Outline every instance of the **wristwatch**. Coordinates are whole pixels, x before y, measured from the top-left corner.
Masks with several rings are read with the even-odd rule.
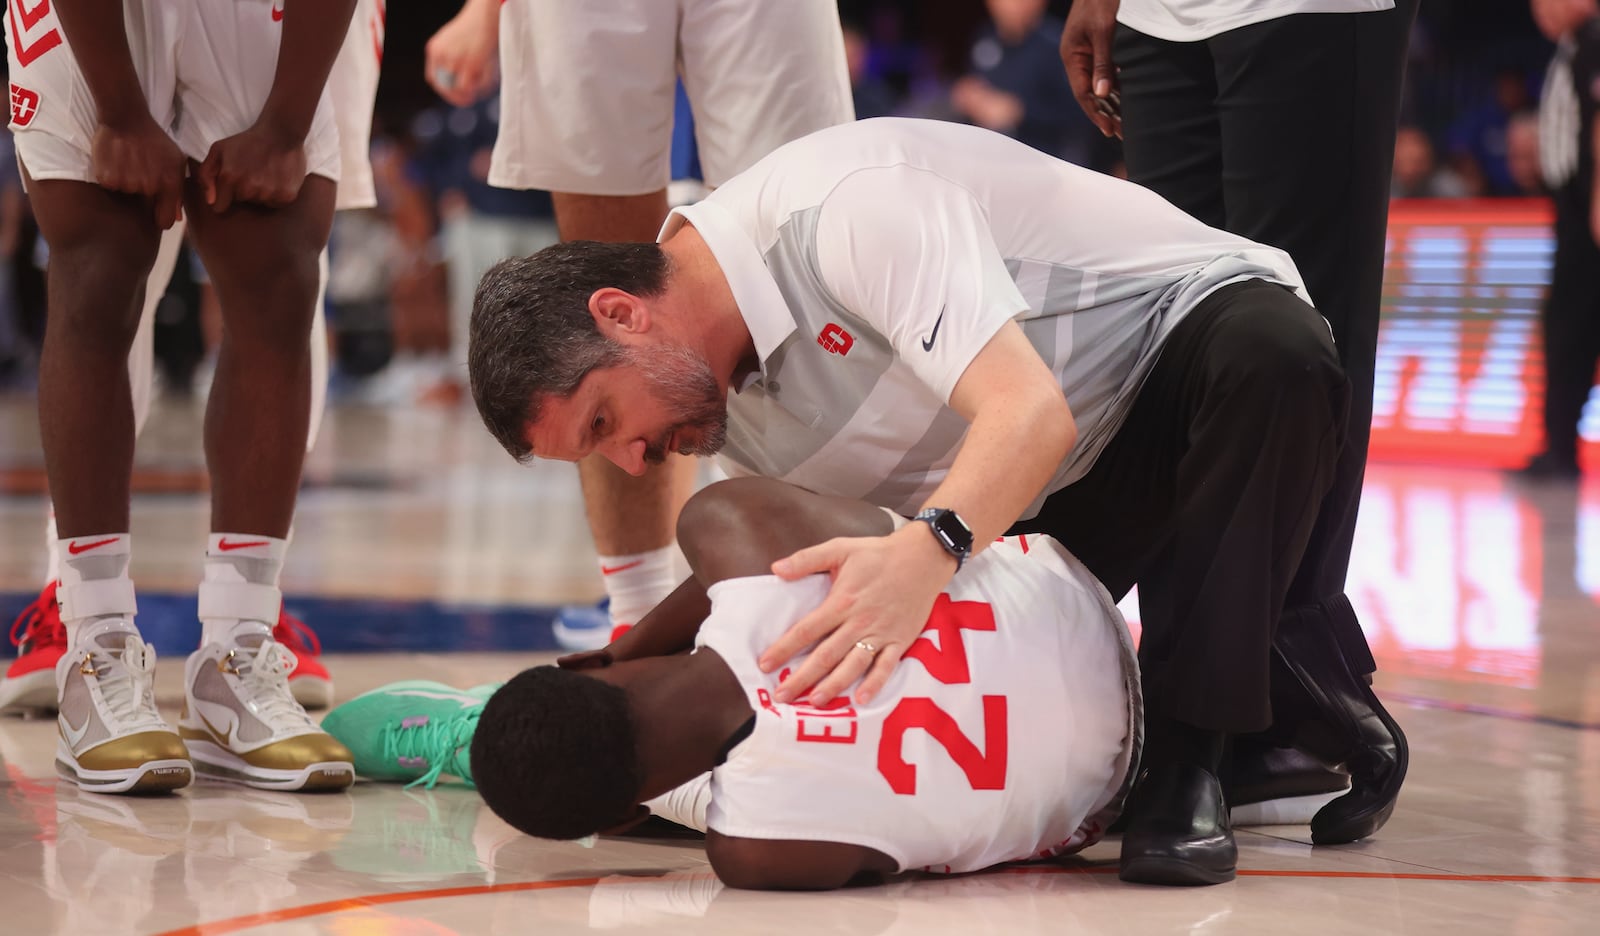
[[[957,572],[972,553],[974,537],[970,528],[954,510],[928,507],[916,515],[914,520],[927,523],[936,539],[945,550],[957,560]]]

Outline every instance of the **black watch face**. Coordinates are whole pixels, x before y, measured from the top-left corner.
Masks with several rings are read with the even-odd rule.
[[[970,552],[972,546],[973,534],[959,516],[952,511],[945,510],[941,512],[932,519],[933,526],[943,540],[962,552]]]

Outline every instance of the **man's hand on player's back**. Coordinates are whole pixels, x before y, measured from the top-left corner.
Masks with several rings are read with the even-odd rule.
[[[106,189],[147,197],[153,201],[157,223],[164,230],[173,226],[182,216],[182,195],[185,173],[185,156],[169,135],[146,112],[125,121],[102,122],[97,126],[92,143],[91,164],[96,182]]]
[[[290,204],[296,199],[307,173],[304,139],[277,131],[259,122],[246,131],[218,141],[212,145],[197,174],[206,202],[217,212],[226,211],[234,202],[248,202],[274,207]]]

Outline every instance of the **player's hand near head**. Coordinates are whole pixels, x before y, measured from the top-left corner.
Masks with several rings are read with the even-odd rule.
[[[104,115],[97,126],[91,147],[91,167],[97,184],[109,190],[142,196],[152,200],[157,224],[164,230],[173,226],[182,216],[181,202],[186,169],[186,158],[177,145],[145,109],[126,119],[107,120]]]
[[[469,106],[490,93],[498,81],[498,29],[500,0],[467,0],[461,11],[430,38],[425,47],[425,75],[429,84],[440,97],[456,107]]]
[[[1084,112],[1106,136],[1122,137],[1116,69],[1113,59],[1113,43],[1120,0],[1075,0],[1070,9],[1062,36],[1060,52],[1074,95]]]
[[[924,628],[936,598],[956,570],[956,562],[921,523],[915,523],[885,537],[835,539],[798,552],[774,564],[772,572],[789,581],[826,571],[833,581],[824,603],[794,625],[764,653],[759,662],[763,672],[775,671],[795,655],[815,644],[808,658],[778,688],[774,696],[780,703],[805,699],[812,705],[822,705],[842,695],[856,680],[862,680],[853,700],[865,705],[883,688],[898,662]]]
[[[237,202],[246,202],[276,208],[291,203],[297,198],[307,172],[303,137],[277,130],[270,125],[259,122],[245,131],[215,142],[197,171],[197,177],[205,202],[220,214]]]

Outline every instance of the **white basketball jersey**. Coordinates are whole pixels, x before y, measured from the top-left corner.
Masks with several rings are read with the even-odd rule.
[[[771,700],[783,673],[763,674],[755,661],[786,629],[824,601],[830,581],[822,575],[789,584],[771,576],[726,580],[709,589],[713,609],[697,640],[725,660],[747,691],[756,716],[753,731],[713,773],[709,827],[735,837],[842,842],[870,847],[891,856],[902,869],[962,872],[1074,850],[1098,838],[1124,796],[1139,743],[1141,718],[1137,669],[1125,623],[1104,588],[1053,539],[1032,535],[998,543],[966,564],[937,602],[927,626],[877,698],[867,705],[838,704],[825,710]]]

